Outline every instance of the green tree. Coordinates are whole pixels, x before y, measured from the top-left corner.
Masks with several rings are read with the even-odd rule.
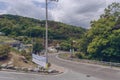
[[[112,3],[112,4],[108,6],[109,7],[105,9],[105,14],[101,15],[100,19],[99,19],[96,21],[91,21],[91,27],[87,32],[85,35],[85,38],[84,38],[80,40],[80,44],[81,46],[79,50],[83,52],[88,53],[87,56],[89,56],[89,58],[97,59],[100,60],[109,61],[113,61],[120,62],[120,45],[119,47],[120,34],[119,36],[120,32],[119,27],[116,28],[115,26],[120,24],[119,20],[120,10],[120,3]]]
[[[60,44],[60,49],[62,50],[69,51],[71,47],[71,42],[69,41],[62,41]]]
[[[39,54],[43,49],[44,48],[42,42],[39,40],[35,40],[35,42],[33,44],[33,51],[35,54]]]

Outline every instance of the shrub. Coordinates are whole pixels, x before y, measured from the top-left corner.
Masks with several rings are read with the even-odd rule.
[[[22,50],[21,53],[21,55],[25,57],[27,60],[31,60],[31,56],[32,57],[30,53],[25,51],[26,50]]]
[[[81,58],[81,59],[86,58],[85,54],[81,52],[76,52],[75,55],[76,57]]]
[[[2,60],[7,58],[10,51],[10,46],[8,45],[0,45],[0,59]]]

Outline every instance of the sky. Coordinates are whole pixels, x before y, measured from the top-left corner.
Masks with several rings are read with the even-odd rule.
[[[86,28],[90,28],[90,21],[95,20],[97,20],[98,19],[100,15],[104,13],[104,9],[110,4],[113,2],[119,2],[120,4],[120,0],[60,0],[57,2],[48,0],[48,8],[49,20],[52,20],[61,22],[66,23],[72,25],[80,26]],[[41,20],[45,20],[45,0],[0,0],[0,14],[8,14],[19,15],[27,17],[35,18]]]

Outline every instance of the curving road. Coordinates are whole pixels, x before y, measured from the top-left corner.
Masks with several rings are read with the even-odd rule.
[[[63,74],[55,75],[42,75],[36,74],[24,73],[10,72],[0,71],[0,80],[120,80],[120,70],[116,70],[111,68],[107,68],[94,65],[83,64],[81,63],[74,62],[63,60],[55,57],[58,55],[49,55],[49,58],[50,62],[51,62],[59,66],[60,66],[64,67],[65,71]],[[87,76],[88,75],[90,76]]]
[[[35,74],[23,73],[9,72],[0,71],[0,80],[101,80],[93,77],[87,77],[83,74],[79,73],[69,70],[69,71],[63,74],[57,75],[43,75]]]
[[[115,68],[100,66],[96,65],[92,65],[85,63],[87,64],[83,63],[75,62],[61,59],[56,57],[57,55],[58,54],[54,55],[50,55],[49,58],[50,62],[51,62],[59,66],[61,66],[69,70],[71,70],[75,72],[80,73],[87,75],[89,75],[98,79],[105,80],[120,80],[120,69],[115,69]]]

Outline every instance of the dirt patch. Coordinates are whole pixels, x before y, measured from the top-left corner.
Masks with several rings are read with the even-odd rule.
[[[13,52],[9,53],[12,55],[11,60],[12,62],[13,60],[13,65],[17,67],[22,67],[33,68],[37,66],[37,65],[30,61],[28,61],[26,60],[25,62],[25,57],[20,55],[21,54],[17,54]]]
[[[26,60],[24,56],[22,56],[19,54],[13,53],[15,52],[10,52],[8,58],[4,60],[0,60],[0,65],[5,64],[9,64],[10,62],[13,66],[18,67],[32,68],[34,68],[38,66],[31,61]]]

